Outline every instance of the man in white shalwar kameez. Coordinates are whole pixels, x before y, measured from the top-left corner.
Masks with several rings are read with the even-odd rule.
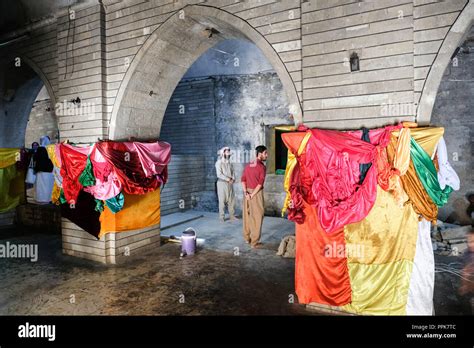
[[[217,192],[219,204],[219,217],[221,222],[225,222],[225,206],[227,205],[229,211],[230,221],[236,220],[235,213],[235,195],[233,187],[235,180],[235,174],[233,165],[230,160],[231,153],[229,147],[223,147],[219,152],[219,158],[215,164],[217,179]]]

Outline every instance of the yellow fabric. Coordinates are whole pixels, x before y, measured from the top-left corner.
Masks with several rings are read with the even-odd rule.
[[[294,169],[297,163],[297,159],[295,155],[288,148],[288,153],[287,164],[285,172],[284,183],[284,189],[286,193],[285,199],[282,210],[282,217],[287,209],[291,198],[290,189],[291,176]],[[312,133],[311,132],[307,132],[304,137],[298,149],[297,154],[299,156],[302,154]]]
[[[20,150],[16,148],[0,148],[0,168],[4,168],[8,167],[12,165],[16,162],[20,160]]]
[[[59,162],[56,156],[56,149],[55,151],[56,144],[51,144],[46,146],[47,151],[49,157],[53,164],[55,168],[60,168]],[[55,181],[53,187],[51,198],[52,203],[55,204],[59,205],[60,203],[59,199],[60,195],[60,188],[57,184],[55,179]]]
[[[389,190],[394,196],[397,202],[400,207],[408,200],[408,196],[404,190],[400,178],[401,176],[405,175],[409,167],[410,163],[410,148],[411,130],[408,128],[401,129],[398,137],[396,150],[394,155],[393,164],[393,168],[398,169],[398,175],[392,175],[389,179]]]
[[[370,265],[357,263],[348,263],[349,275],[351,280],[352,296],[352,302],[339,308],[347,311],[359,314],[378,315],[405,315],[409,287],[413,265],[413,261],[404,260],[385,264],[374,264]]]
[[[349,224],[344,227],[344,232],[347,251],[348,263],[377,264],[383,264],[403,260],[414,260],[418,230],[418,218],[411,204],[407,204],[402,207],[398,206],[396,201],[390,193],[377,186],[377,197],[373,207],[365,219],[357,223]]]
[[[286,131],[294,131],[298,128],[295,126],[277,126],[276,125],[275,130]]]
[[[106,205],[100,216],[101,228],[99,238],[101,238],[104,234],[112,232],[119,232],[135,230],[159,224],[160,222],[160,190],[158,189],[143,195],[131,195],[124,193],[125,199],[123,209],[114,215]]]
[[[394,163],[393,162],[394,167],[400,171],[400,175],[404,175],[408,169],[410,160],[410,144],[411,132],[410,128],[400,129],[400,132],[397,143],[397,149],[395,154]]]
[[[411,135],[418,144],[427,152],[430,157],[432,156],[436,148],[437,144],[444,133],[444,127],[421,127],[419,128],[411,128],[410,131]],[[396,131],[392,132],[392,136],[399,137],[400,131]]]
[[[24,180],[25,176],[23,171],[18,171],[14,163],[13,165],[0,169],[0,213],[6,212],[14,208],[25,201],[25,195]]]
[[[59,162],[56,156],[56,144],[51,144],[46,146],[47,151],[48,155],[54,166],[59,168],[60,166]]]

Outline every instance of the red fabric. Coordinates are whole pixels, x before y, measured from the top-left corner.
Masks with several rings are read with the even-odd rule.
[[[103,182],[107,181],[110,175],[113,170],[113,165],[105,159],[95,146],[91,153],[90,158],[92,164],[94,176],[97,179]]]
[[[377,181],[380,187],[386,191],[390,190],[389,189],[389,181],[390,177],[398,173],[397,169],[391,167],[391,164],[389,163],[386,148],[389,142],[392,131],[401,129],[403,125],[399,124],[395,126],[388,126],[381,128],[369,130],[370,143],[377,146],[376,156],[375,160],[377,168]],[[346,133],[356,138],[360,139],[362,135],[362,131],[350,131]]]
[[[312,192],[312,179],[308,171],[305,167],[306,159],[306,148],[304,149],[300,156],[298,156],[298,150],[302,141],[305,136],[305,132],[301,131],[296,133],[286,133],[282,134],[282,140],[291,153],[295,154],[297,162],[290,179],[290,187],[289,189],[291,198],[289,206],[287,210],[288,212],[288,219],[300,224],[304,222],[305,216],[303,209],[303,200],[311,204],[316,204]]]
[[[131,151],[129,146],[126,143],[107,141],[96,143],[96,148],[109,163],[113,163],[116,174],[122,185],[124,191],[129,194],[144,194],[155,190],[160,187],[161,182],[156,176],[146,177],[139,157],[137,151]]]
[[[246,183],[248,189],[254,189],[257,185],[261,185],[263,187],[265,179],[266,172],[266,168],[264,164],[260,160],[256,159],[256,160],[248,164],[245,168],[241,177],[241,181]]]
[[[62,184],[64,195],[68,203],[77,203],[80,190],[82,189],[82,185],[80,184],[78,179],[86,166],[87,154],[90,150],[90,148],[76,148],[66,144],[60,144],[61,166],[61,170],[60,172],[63,179]]]
[[[312,193],[315,199],[319,222],[324,231],[331,233],[350,223],[358,222],[366,216],[374,204],[376,196],[377,174],[376,168],[373,164],[368,171],[362,184],[358,185],[359,177],[359,164],[364,163],[370,163],[374,161],[376,154],[376,146],[339,131],[312,129],[312,136],[308,142],[306,150],[306,166],[312,178]]]
[[[347,264],[347,259],[344,254],[345,248],[344,230],[342,228],[330,234],[325,233],[318,222],[317,211],[311,204],[315,204],[314,198],[311,192],[312,180],[305,165],[306,161],[306,148],[301,155],[297,156],[298,162],[291,177],[290,189],[292,201],[288,210],[288,218],[296,222],[296,250],[295,273],[295,287],[299,302],[306,304],[312,302],[341,306],[351,302],[351,287]],[[304,132],[283,134],[282,138],[285,144],[292,153],[296,154],[300,144],[305,136]]]

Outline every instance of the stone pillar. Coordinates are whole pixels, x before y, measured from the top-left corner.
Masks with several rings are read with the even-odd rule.
[[[15,217],[15,210],[11,210],[11,211],[0,213],[0,228],[6,227],[10,227],[14,225]]]
[[[58,80],[59,84],[56,111],[58,117],[61,141],[68,140],[79,145],[87,145],[101,139],[107,138],[106,58],[105,11],[100,3],[84,9],[76,10],[72,7],[68,14],[58,18],[57,30],[58,48]],[[62,236],[62,246],[64,254],[108,264],[113,264],[123,261],[137,253],[160,245],[160,226],[156,225],[137,230],[117,233],[108,233],[98,240],[67,219],[62,218],[61,222]]]
[[[107,233],[98,240],[93,236],[84,231],[79,227],[66,219],[62,220],[62,246],[64,254],[107,264],[115,264],[125,262],[139,253],[155,248],[160,246],[160,225],[152,226],[137,230],[117,233]]]

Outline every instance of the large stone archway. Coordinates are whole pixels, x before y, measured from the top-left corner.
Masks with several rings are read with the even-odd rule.
[[[446,36],[434,61],[431,67],[424,86],[417,112],[417,121],[419,124],[426,125],[430,123],[432,113],[438,90],[444,73],[448,65],[451,61],[453,54],[459,46],[465,39],[471,27],[474,23],[474,1],[469,1],[458,17]]]
[[[279,77],[286,92],[290,106],[289,113],[293,114],[295,123],[302,123],[301,104],[292,79],[283,62],[268,41],[245,21],[225,11],[209,6],[194,5],[185,7],[174,14],[149,37],[131,63],[119,89],[109,122],[109,138],[116,140],[126,139],[131,136],[141,139],[154,138],[159,137],[161,125],[168,102],[182,77],[195,60],[211,47],[220,41],[227,39],[240,39],[252,41],[263,53],[274,68]]]
[[[48,114],[50,114],[50,125],[49,130],[55,128],[51,132],[47,132],[50,137],[54,134],[56,139],[59,127],[58,120],[54,107],[55,103],[55,97],[51,83],[43,72],[34,61],[22,54],[16,54],[14,50],[2,59],[0,73],[6,78],[6,82],[1,89],[6,96],[0,106],[1,113],[5,116],[0,123],[0,146],[5,147],[23,147],[25,144],[26,134],[32,130],[29,120],[33,111],[36,99],[44,86],[49,97],[49,101],[47,104]],[[35,125],[39,131],[45,130],[47,127],[41,121]],[[39,116],[43,112],[37,112]],[[31,144],[30,138],[27,143]],[[36,140],[34,141],[39,141],[39,136]]]
[[[41,69],[34,61],[23,55],[18,56],[37,74],[42,81],[48,93],[51,100],[53,107],[56,103],[56,97],[52,87],[51,83],[47,77],[43,72]]]

